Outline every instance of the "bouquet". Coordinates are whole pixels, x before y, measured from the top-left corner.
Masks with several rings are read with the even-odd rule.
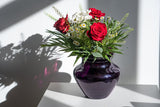
[[[125,14],[123,18],[119,21],[109,16],[107,16],[101,11],[97,9],[93,8],[89,8],[89,10],[83,11],[85,10],[80,10],[80,11],[73,14],[71,19],[69,19],[68,14],[64,17],[55,7],[53,7],[54,9],[60,17],[58,20],[56,19],[52,16],[48,14],[47,15],[56,21],[53,26],[57,30],[48,30],[46,31],[54,36],[49,37],[51,38],[42,46],[57,46],[62,47],[60,51],[69,52],[70,52],[70,56],[76,56],[75,64],[79,58],[84,58],[83,62],[86,62],[89,57],[93,57],[95,61],[97,58],[101,58],[106,59],[110,62],[110,57],[112,57],[114,53],[122,54],[122,50],[120,48],[125,42],[125,40],[130,32],[133,31],[133,28],[130,28],[128,24],[124,23],[129,14],[129,13]]]

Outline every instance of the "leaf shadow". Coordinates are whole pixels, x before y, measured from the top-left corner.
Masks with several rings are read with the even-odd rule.
[[[36,34],[31,36],[20,44],[18,46],[14,46],[14,44],[10,44],[4,47],[0,48],[0,78],[1,78],[3,74],[3,79],[0,79],[1,87],[2,85],[7,86],[15,82],[18,84],[16,87],[9,91],[9,92],[6,96],[7,100],[5,102],[1,103],[0,104],[1,107],[11,107],[9,106],[18,107],[33,107],[37,106],[40,100],[48,86],[50,82],[70,82],[71,78],[71,76],[67,73],[63,72],[59,72],[60,67],[62,66],[62,62],[55,57],[56,55],[56,47],[47,47],[41,48],[41,44],[45,42],[48,38],[42,38],[42,35]]]

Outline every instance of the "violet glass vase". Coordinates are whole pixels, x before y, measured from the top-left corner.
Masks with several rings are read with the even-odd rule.
[[[76,66],[73,73],[74,73],[75,80],[76,80],[79,86],[83,92],[86,97],[93,99],[99,99],[106,98],[112,91],[119,79],[120,71],[118,66],[114,64],[109,62],[109,61],[105,59],[99,58],[95,61],[93,63],[93,58],[89,58],[84,64],[81,63],[80,65]]]

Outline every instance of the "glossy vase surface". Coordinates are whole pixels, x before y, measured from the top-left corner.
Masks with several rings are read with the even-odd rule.
[[[85,95],[87,97],[93,99],[99,99],[106,98],[111,92],[115,86],[118,81],[120,73],[119,67],[118,66],[114,64],[109,62],[108,60],[99,58],[95,61],[94,62],[93,58],[89,58],[83,65],[81,62],[81,64],[75,67],[74,71],[74,75],[75,79],[77,82],[79,86]]]

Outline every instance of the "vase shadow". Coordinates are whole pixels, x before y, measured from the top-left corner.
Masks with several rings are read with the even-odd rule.
[[[52,91],[61,93],[75,96],[79,97],[86,98],[85,96],[79,87],[78,84],[74,83],[68,83],[70,84],[62,83],[52,83],[54,82],[50,83],[49,88],[48,86],[48,90],[51,90]]]
[[[48,38],[44,39],[41,35],[37,34],[31,36],[26,40],[17,46],[14,46],[14,44],[10,44],[4,47],[0,48],[0,74],[3,75],[3,79],[0,79],[0,87],[6,87],[13,83],[14,82],[18,84],[7,93],[6,94],[6,101],[2,102],[0,102],[0,107],[36,107],[48,86],[50,82],[70,82],[71,78],[71,76],[67,73],[63,72],[59,72],[59,68],[62,66],[62,62],[55,57],[56,47],[47,47],[43,48],[42,49],[41,44],[45,42]]]

